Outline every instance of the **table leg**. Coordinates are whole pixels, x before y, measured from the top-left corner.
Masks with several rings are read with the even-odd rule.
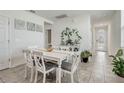
[[[56,74],[56,81],[57,83],[61,83],[61,61],[59,61],[59,62]]]
[[[61,83],[61,65],[58,69],[58,80],[59,78],[58,83]]]

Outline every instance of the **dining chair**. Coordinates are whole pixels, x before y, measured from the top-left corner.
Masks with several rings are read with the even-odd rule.
[[[46,74],[48,74],[53,71],[56,70],[56,65],[52,64],[53,63],[46,62],[44,61],[44,57],[42,52],[34,51],[33,52],[33,53],[35,61],[36,66],[35,71],[35,78],[34,82],[36,83],[37,82],[38,72],[44,73],[43,74],[43,83],[45,83],[46,79]]]
[[[65,46],[64,50],[67,51],[69,51],[69,47],[67,46]]]
[[[23,50],[25,61],[26,62],[25,69],[25,77],[26,79],[27,75],[28,68],[30,68],[31,72],[30,82],[34,81],[33,80],[34,71],[35,67],[34,66],[34,62],[32,54],[30,50],[26,49],[27,50]]]
[[[58,50],[59,50],[59,46],[53,46],[52,45],[53,49]]]
[[[34,49],[40,47],[36,45],[33,46],[28,46],[28,49]]]
[[[73,83],[74,82],[74,78],[72,77],[74,77],[74,73],[77,72],[78,82],[79,80],[79,78],[77,68],[80,61],[80,56],[75,54],[73,56],[73,60],[72,61],[74,62],[63,62],[65,61],[62,62],[61,71],[64,73],[62,74],[66,73],[70,75],[71,77],[71,82]]]

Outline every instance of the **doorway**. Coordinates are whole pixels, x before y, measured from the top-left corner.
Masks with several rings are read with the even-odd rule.
[[[95,27],[95,51],[100,51],[107,52],[108,50],[108,26],[106,25],[101,25],[103,26],[99,26]]]
[[[10,62],[9,55],[9,36],[8,29],[9,25],[8,27],[9,23],[9,21],[7,17],[1,16],[0,17],[0,70],[4,69],[9,68],[9,60]]]
[[[51,45],[51,29],[47,29],[45,32],[46,38],[46,48],[49,48]]]
[[[47,22],[44,23],[45,35],[45,48],[49,48],[52,44],[51,45],[52,40],[51,42],[52,36],[52,24],[51,24]]]

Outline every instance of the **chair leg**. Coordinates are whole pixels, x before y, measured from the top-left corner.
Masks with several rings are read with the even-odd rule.
[[[80,83],[79,77],[78,70],[76,70],[77,75],[78,83]]]
[[[34,84],[35,83],[37,82],[38,71],[36,71],[35,76]]]
[[[46,74],[44,72],[43,77],[43,83],[45,83],[46,79]]]
[[[34,81],[33,80],[34,70],[35,69],[31,68],[31,75],[30,82]]]
[[[27,66],[25,66],[25,74],[24,78],[28,77],[27,76]]]
[[[71,83],[73,83],[74,82],[73,75],[72,73],[71,75]]]

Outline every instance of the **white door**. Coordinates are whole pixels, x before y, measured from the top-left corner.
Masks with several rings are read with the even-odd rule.
[[[95,45],[96,43],[95,47],[97,51],[107,51],[107,39],[108,41],[107,36],[108,30],[108,26],[103,26],[101,27],[96,27],[95,33],[96,37],[95,35],[96,41],[96,42]]]
[[[9,52],[8,52],[9,50],[8,47],[9,49],[8,45],[9,41],[8,43],[9,39],[8,41],[8,18],[1,16],[0,17],[0,70],[4,69],[9,67]]]

